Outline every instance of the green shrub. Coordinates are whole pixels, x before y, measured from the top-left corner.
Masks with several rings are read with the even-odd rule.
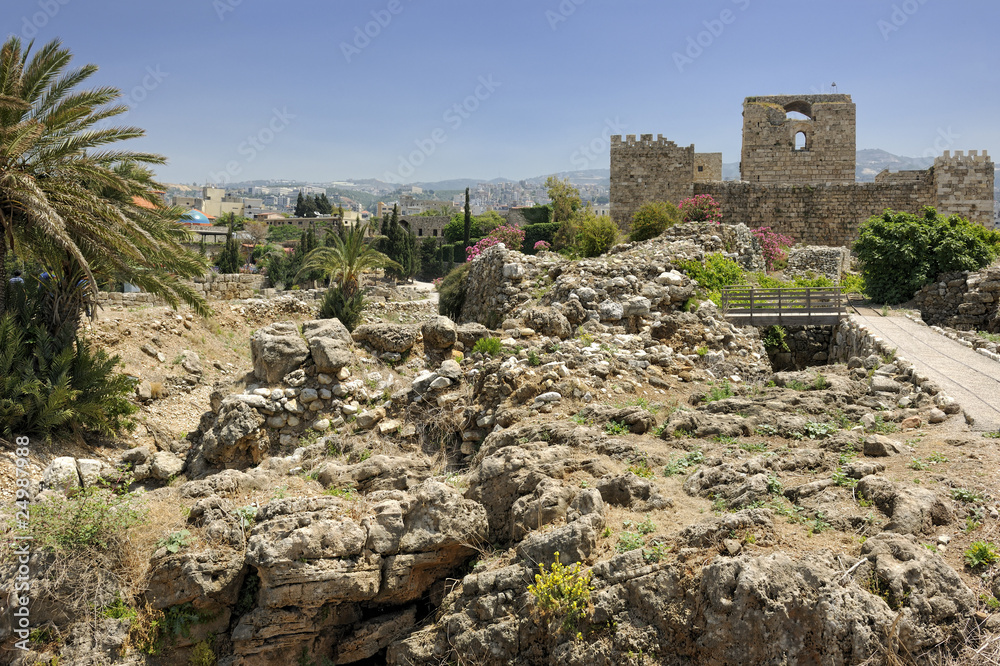
[[[786,329],[779,325],[772,325],[766,329],[762,341],[766,349],[781,352],[788,352],[789,348],[786,340],[787,334]]]
[[[844,294],[859,294],[863,296],[867,295],[866,287],[864,277],[859,274],[844,273],[841,277],[841,281],[840,285]]]
[[[606,253],[615,243],[619,235],[619,229],[609,216],[598,216],[589,211],[583,216],[579,234],[579,245],[581,254],[585,257],[595,257]]]
[[[208,641],[201,641],[194,646],[189,662],[190,666],[216,666],[217,658]]]
[[[1000,244],[1000,234],[955,215],[946,218],[938,214],[933,207],[925,207],[922,216],[888,210],[867,220],[859,229],[859,237],[854,246],[862,267],[866,293],[873,300],[880,303],[895,304],[911,299],[920,288],[936,279],[941,273],[966,270],[977,270],[989,264],[997,255]]]
[[[145,512],[132,493],[117,494],[108,489],[89,488],[76,493],[71,499],[58,494],[46,501],[33,504],[28,530],[36,548],[47,551],[76,553],[87,549],[108,550],[126,538],[127,531],[145,518]]]
[[[535,583],[527,588],[529,592],[534,598],[536,607],[543,616],[550,616],[561,619],[563,631],[572,632],[578,623],[586,617],[589,612],[590,596],[594,588],[591,582],[591,573],[583,572],[580,562],[567,567],[559,561],[559,552],[554,553],[555,560],[547,571],[544,564],[539,564],[539,572],[535,577]]]
[[[110,436],[134,426],[130,418],[138,409],[129,399],[134,389],[134,382],[126,375],[116,372],[120,357],[110,357],[102,349],[93,349],[84,337],[76,337],[72,321],[58,324],[48,321],[48,310],[43,298],[34,293],[28,294],[24,290],[19,294],[9,294],[8,309],[0,319],[0,434],[11,439],[14,435],[51,437],[87,429]]]
[[[726,399],[732,397],[734,394],[732,387],[728,380],[725,379],[720,382],[712,384],[708,393],[701,399],[707,403]]]
[[[331,287],[326,291],[320,307],[319,318],[324,319],[338,318],[349,331],[353,331],[362,322],[362,315],[365,305],[363,293],[359,291],[349,298],[345,298],[343,291],[338,285],[337,287]]]
[[[470,265],[463,263],[445,276],[438,288],[439,294],[439,314],[449,317],[457,322],[459,320],[466,296],[466,279]]]
[[[697,281],[700,287],[708,292],[712,301],[719,305],[719,293],[724,287],[741,285],[746,284],[746,274],[736,262],[719,253],[706,255],[704,263],[694,260],[678,262],[680,269],[691,278]]]
[[[665,229],[678,223],[681,216],[676,206],[669,202],[657,201],[644,204],[633,216],[629,237],[631,241],[643,241],[660,235]]]
[[[608,435],[625,435],[629,433],[629,428],[626,424],[611,420],[606,423],[604,429]]]
[[[473,348],[473,353],[481,353],[492,357],[500,355],[502,351],[502,345],[500,339],[496,337],[486,337],[478,339]]]

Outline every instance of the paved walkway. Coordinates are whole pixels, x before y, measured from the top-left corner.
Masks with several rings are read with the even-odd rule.
[[[1000,430],[1000,364],[972,350],[901,315],[882,317],[878,312],[868,308],[861,308],[851,315],[864,323],[871,332],[885,340],[888,345],[897,349],[897,355],[911,362],[919,373],[929,378],[956,400],[974,421],[971,429],[979,431]]]

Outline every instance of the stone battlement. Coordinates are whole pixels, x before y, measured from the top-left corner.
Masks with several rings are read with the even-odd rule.
[[[677,144],[667,139],[661,134],[654,140],[652,134],[642,134],[638,140],[635,135],[626,135],[624,138],[620,135],[611,136],[611,147],[613,151],[616,148],[626,147],[633,148],[637,147],[656,148],[677,148]]]
[[[943,154],[935,159],[935,165],[942,163],[957,163],[980,162],[991,162],[987,150],[977,151],[979,150],[969,150],[967,155],[963,150],[955,150],[953,155],[951,151],[945,150]]]

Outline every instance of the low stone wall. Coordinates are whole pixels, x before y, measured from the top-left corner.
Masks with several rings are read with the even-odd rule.
[[[195,291],[200,293],[209,301],[261,298],[269,299],[291,294],[300,300],[311,301],[321,299],[326,289],[310,289],[280,290],[265,287],[267,280],[266,276],[249,274],[212,274],[199,277],[188,283]],[[144,292],[99,292],[97,302],[101,306],[114,305],[130,306],[149,305],[164,305],[165,301],[157,295]]]
[[[787,351],[774,348],[768,348],[768,356],[775,371],[800,370],[809,367],[829,364],[830,348],[834,335],[834,326],[789,326],[785,327],[786,335],[785,341],[788,347]],[[768,326],[761,330],[762,335],[766,334]]]
[[[706,252],[723,252],[739,263],[746,270],[752,272],[763,272],[766,268],[762,248],[759,241],[746,224],[717,224],[710,222],[690,222],[665,229],[661,237],[673,240],[688,240],[704,248]]]
[[[967,271],[942,274],[937,281],[922,288],[914,297],[923,319],[927,324],[967,331],[976,330],[995,332],[1000,328],[998,313],[1000,306],[1000,268],[993,267],[984,271],[971,273]]]
[[[839,285],[841,275],[850,267],[850,253],[847,247],[804,246],[792,248],[788,254],[788,264],[785,272],[786,276],[818,277],[823,276]]]

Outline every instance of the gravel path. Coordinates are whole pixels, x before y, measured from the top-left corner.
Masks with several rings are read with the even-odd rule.
[[[913,363],[919,373],[929,377],[960,404],[968,416],[975,420],[970,427],[978,431],[1000,430],[1000,364],[903,316],[882,316],[869,308],[862,308],[853,316],[866,325],[869,331],[885,340],[889,346],[896,347],[898,355]]]

